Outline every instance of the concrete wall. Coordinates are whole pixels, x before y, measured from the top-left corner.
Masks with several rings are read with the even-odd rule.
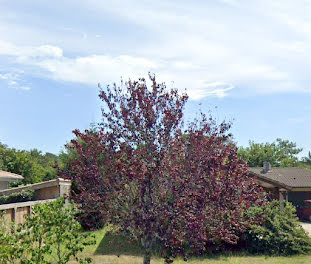
[[[16,203],[10,204],[0,205],[0,212],[3,213],[4,217],[4,221],[8,224],[12,222],[13,221],[17,224],[26,222],[25,221],[25,216],[31,214],[32,207],[36,204],[39,203],[43,203],[51,201],[53,201],[56,199],[49,199],[47,200],[35,201]]]
[[[71,188],[71,180],[65,180],[60,178],[53,180],[14,188],[4,190],[0,190],[0,195],[9,195],[13,193],[19,192],[23,190],[34,190],[35,201],[24,202],[11,204],[0,205],[0,213],[4,214],[5,221],[9,223],[9,222],[14,221],[17,223],[23,223],[26,215],[31,214],[31,210],[33,205],[37,203],[40,203],[54,200],[59,197],[64,197],[69,196]]]
[[[60,190],[59,186],[52,186],[47,188],[39,189],[34,191],[34,195],[36,200],[43,200],[56,198],[60,197]]]
[[[13,218],[13,222],[14,220],[16,224],[23,223],[24,223],[25,217],[25,216],[30,214],[31,210],[31,206],[26,206],[24,207],[17,207],[15,211],[15,214]],[[15,220],[14,218],[15,216]]]
[[[10,222],[13,221],[14,215],[14,209],[12,208],[8,208],[10,209],[6,209],[4,212],[4,219],[6,222]]]
[[[4,182],[0,181],[0,190],[3,190],[8,189],[8,182]]]
[[[33,190],[34,192],[35,200],[39,200],[52,199],[59,197],[63,197],[70,194],[71,185],[71,181],[69,180],[65,180],[61,178],[29,185],[12,188],[4,190],[0,190],[0,196],[3,195],[9,195],[13,193],[20,192],[23,190]]]

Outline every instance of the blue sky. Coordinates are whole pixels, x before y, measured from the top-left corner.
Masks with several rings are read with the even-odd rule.
[[[168,87],[187,88],[190,99],[185,118],[193,118],[199,103],[204,111],[211,110],[216,119],[234,120],[232,131],[239,145],[246,145],[250,139],[259,142],[272,141],[279,137],[293,141],[304,149],[303,156],[311,149],[311,79],[310,75],[311,63],[311,1],[272,0],[248,0],[156,1],[137,0],[129,1],[76,1],[45,1],[39,0],[17,1],[0,0],[0,141],[12,147],[24,149],[36,148],[57,154],[72,137],[72,130],[76,128],[83,129],[100,120],[100,102],[97,96],[98,92],[97,83],[104,85],[124,79],[145,76],[150,71],[156,73],[160,81],[165,81]]]

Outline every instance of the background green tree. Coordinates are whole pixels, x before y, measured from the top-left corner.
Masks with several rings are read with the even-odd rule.
[[[270,162],[273,167],[294,167],[299,165],[299,160],[297,155],[303,150],[297,147],[296,143],[292,142],[288,140],[284,140],[277,138],[275,142],[269,143],[256,143],[253,141],[249,141],[249,147],[240,147],[238,153],[241,158],[248,163],[249,167],[262,167],[264,161]]]
[[[307,157],[303,157],[302,160],[302,164],[306,165],[311,167],[311,153],[309,150],[308,155]]]
[[[60,157],[54,154],[48,152],[43,154],[40,150],[36,149],[31,149],[30,151],[22,150],[18,150],[14,148],[10,148],[6,145],[0,142],[0,170],[4,170],[24,176],[24,183],[34,183],[47,180],[54,179],[57,172],[55,167],[58,162],[61,166],[65,166],[67,153],[66,152],[62,153]]]

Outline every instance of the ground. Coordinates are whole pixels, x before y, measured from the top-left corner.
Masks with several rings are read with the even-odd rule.
[[[311,256],[300,256],[296,257],[286,257],[288,258],[282,257],[223,257],[215,259],[192,259],[186,262],[180,259],[175,260],[174,264],[218,264],[278,264],[307,264],[311,263]],[[126,256],[121,256],[120,258],[113,256],[95,256],[93,259],[95,264],[143,264],[143,261],[142,257]],[[152,259],[151,264],[162,264],[164,263],[162,259]]]
[[[124,237],[114,235],[108,232],[110,228],[106,228],[92,233],[96,235],[96,245],[89,246],[84,250],[83,256],[93,258],[93,263],[100,264],[143,264],[142,252],[137,244],[133,243],[128,243]],[[230,255],[214,257],[194,258],[191,259],[186,262],[181,259],[176,259],[173,263],[179,264],[183,263],[194,264],[208,263],[209,264],[286,264],[307,264],[311,263],[311,255],[287,257],[278,257],[256,256]],[[154,264],[164,264],[163,260],[158,257],[153,257],[151,263]],[[302,223],[304,228],[311,233],[311,223]]]

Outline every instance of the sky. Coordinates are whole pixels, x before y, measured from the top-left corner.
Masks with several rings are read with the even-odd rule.
[[[89,128],[90,124],[99,122],[101,118],[101,103],[98,97],[98,82],[103,86],[131,78],[146,77],[149,71],[155,73],[158,80],[166,83],[168,88],[186,89],[190,97],[185,114],[186,120],[193,118],[200,107],[204,112],[209,112],[220,121],[224,119],[233,122],[232,133],[239,146],[247,146],[250,139],[259,142],[272,142],[278,137],[296,142],[303,149],[302,156],[311,151],[311,16],[311,0],[294,1],[290,0],[196,0],[190,1],[178,0],[161,0],[155,1],[139,0],[115,1],[76,0],[58,1],[33,0],[23,1],[0,0],[0,142],[19,149],[39,149],[45,152],[59,153],[66,142],[73,138],[72,130]]]

